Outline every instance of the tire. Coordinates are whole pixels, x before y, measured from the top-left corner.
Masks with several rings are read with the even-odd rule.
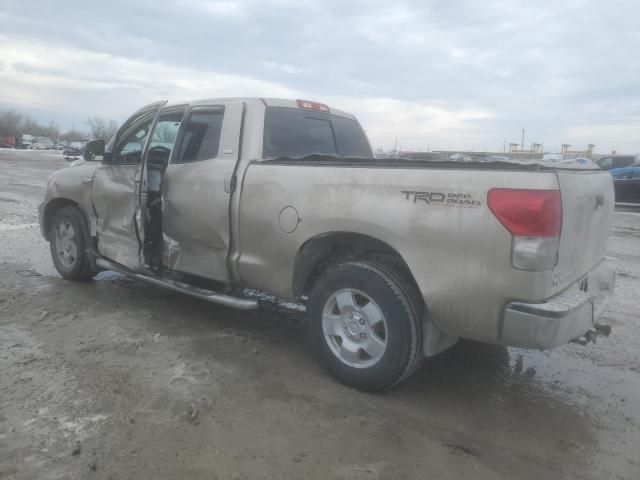
[[[308,313],[308,325],[311,342],[320,360],[332,376],[343,383],[361,390],[372,391],[392,388],[408,377],[418,366],[422,358],[422,321],[424,308],[422,300],[415,288],[401,275],[385,265],[373,262],[356,260],[343,262],[330,267],[318,278],[310,292],[307,309]]]
[[[50,249],[54,265],[61,276],[68,280],[81,281],[90,279],[97,274],[92,265],[87,252],[89,243],[89,230],[85,219],[82,214],[75,206],[65,206],[56,211],[51,221],[50,228]]]

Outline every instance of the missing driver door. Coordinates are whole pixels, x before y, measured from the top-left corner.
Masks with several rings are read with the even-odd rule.
[[[140,191],[145,190],[147,185],[143,185],[144,161],[150,138],[158,118],[160,110],[167,101],[162,101],[144,107],[130,118],[118,132],[110,162],[97,166],[93,177],[91,194],[93,206],[97,217],[96,231],[98,240],[98,252],[103,256],[135,270],[142,269],[141,249],[144,239],[142,209],[145,204],[145,194]]]

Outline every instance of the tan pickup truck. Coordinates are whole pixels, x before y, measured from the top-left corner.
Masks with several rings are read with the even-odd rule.
[[[261,302],[243,293],[248,287],[305,305],[311,342],[328,371],[341,381],[361,389],[373,390],[391,387],[406,378],[423,358],[449,348],[459,337],[507,345],[543,349],[562,344],[590,330],[613,294],[615,271],[604,255],[614,204],[612,180],[607,172],[532,162],[375,159],[362,128],[353,116],[314,101],[232,97],[169,105],[162,101],[145,107],[129,118],[110,142],[93,141],[86,146],[84,159],[51,175],[40,215],[43,235],[50,243],[53,260],[61,276],[73,280],[91,279],[99,270],[115,270],[148,282],[233,308],[258,309]]]

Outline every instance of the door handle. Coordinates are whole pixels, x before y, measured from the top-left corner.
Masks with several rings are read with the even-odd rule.
[[[87,184],[92,182],[92,177],[82,177],[81,180],[81,182]]]

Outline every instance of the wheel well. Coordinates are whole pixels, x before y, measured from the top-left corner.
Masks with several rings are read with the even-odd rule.
[[[348,232],[336,232],[318,236],[307,241],[299,250],[296,257],[293,279],[293,293],[296,298],[307,295],[318,277],[328,266],[340,260],[351,259],[372,259],[393,268],[404,276],[417,289],[417,285],[408,266],[400,254],[393,248],[384,242],[366,235]]]
[[[65,198],[56,198],[48,202],[44,210],[44,214],[43,223],[45,239],[48,240],[50,239],[50,230],[51,222],[56,212],[61,208],[67,206],[72,206],[78,209],[86,220],[86,216],[84,212],[77,203],[69,199]]]

